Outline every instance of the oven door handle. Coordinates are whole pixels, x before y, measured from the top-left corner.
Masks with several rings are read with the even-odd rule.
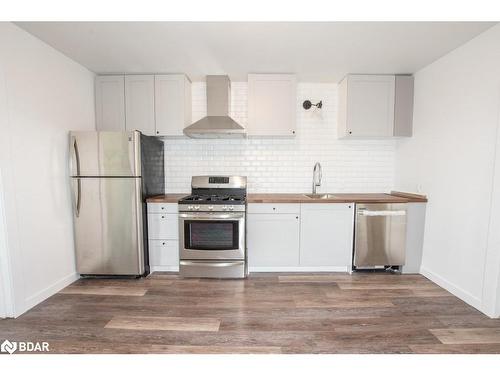
[[[219,213],[211,215],[207,214],[190,214],[192,213],[186,214],[180,213],[178,217],[184,219],[205,220],[220,220],[229,219],[227,220],[234,219],[243,219],[244,217],[244,213],[240,214],[221,214]]]

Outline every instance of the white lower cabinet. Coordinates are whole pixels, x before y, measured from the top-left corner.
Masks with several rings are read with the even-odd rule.
[[[149,240],[149,251],[150,265],[156,270],[174,271],[178,270],[179,258],[179,242],[172,240]]]
[[[354,204],[333,203],[325,204],[316,203],[314,204],[301,204],[301,211],[300,240],[300,265],[306,267],[339,267],[339,270],[347,270],[351,265],[352,259]]]
[[[178,271],[179,263],[178,216],[178,207],[177,203],[148,203],[148,230],[149,258],[151,271]]]
[[[420,273],[423,250],[423,244],[425,224],[426,203],[408,203],[407,207],[406,244],[406,255],[405,264],[402,268],[402,274],[416,274]]]
[[[247,219],[247,246],[249,267],[250,271],[350,271],[352,260],[352,252],[354,209],[354,204],[350,203],[309,203],[307,204],[249,204]]]
[[[247,240],[248,262],[250,270],[265,270],[271,267],[276,269],[283,268],[297,267],[299,264],[299,252],[300,204],[250,204],[248,209],[247,222]]]

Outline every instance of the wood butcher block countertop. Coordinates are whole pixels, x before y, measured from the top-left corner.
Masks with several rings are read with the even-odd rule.
[[[379,193],[333,193],[332,198],[322,199],[317,199],[311,198],[304,194],[248,194],[248,203],[346,203],[350,202],[359,203],[397,203],[420,202],[427,202],[426,198],[422,196],[418,197],[411,197],[398,195]]]
[[[174,194],[170,194],[160,195],[148,198],[145,200],[149,203],[177,203],[179,199],[180,199],[190,194],[186,193],[182,194],[180,193],[176,193]]]
[[[333,193],[333,197],[326,199],[314,199],[309,197],[304,194],[286,194],[276,193],[248,194],[248,203],[346,203],[350,202],[359,203],[397,203],[420,202],[427,202],[427,196],[393,191],[389,194],[381,193]],[[147,199],[147,202],[154,203],[176,203],[181,198],[190,194],[169,194],[152,197]]]

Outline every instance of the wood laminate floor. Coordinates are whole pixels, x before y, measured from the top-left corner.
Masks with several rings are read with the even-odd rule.
[[[48,341],[52,353],[352,353],[500,353],[500,320],[490,319],[484,315],[420,275],[398,275],[369,273],[349,274],[254,274],[245,280],[183,279],[173,274],[157,273],[145,279],[131,280],[109,280],[81,279],[48,299],[17,319],[0,320],[0,343],[5,339],[17,341]]]

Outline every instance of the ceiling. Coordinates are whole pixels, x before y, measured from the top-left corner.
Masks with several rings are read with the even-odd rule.
[[[483,22],[308,22],[301,23],[284,22],[99,22],[20,22],[16,24],[94,72],[99,73],[171,73],[184,72],[194,81],[204,80],[206,74],[229,74],[233,81],[246,80],[247,73],[296,73],[300,81],[337,82],[347,73],[413,73],[476,36],[495,24]]]

